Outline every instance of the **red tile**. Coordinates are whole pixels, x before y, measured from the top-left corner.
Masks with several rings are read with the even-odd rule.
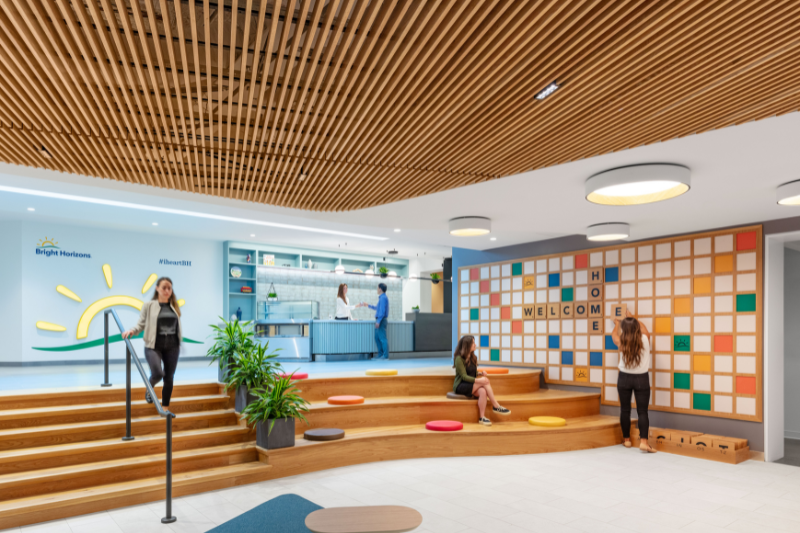
[[[501,319],[506,320],[511,319],[511,308],[509,307],[502,307],[501,310]]]
[[[512,324],[512,333],[515,334],[522,334],[523,332],[523,322],[521,321],[513,321]]]
[[[479,280],[480,278],[480,269],[478,268],[472,268],[474,269],[470,269],[470,280],[472,281]]]
[[[490,292],[490,288],[491,284],[490,280],[483,280],[481,281],[480,282],[480,292],[482,293],[486,293]]]
[[[492,306],[496,306],[500,305],[500,294],[498,293],[494,293],[490,295],[490,305]]]
[[[714,338],[714,351],[724,353],[733,353],[733,336],[729,335],[716,335]]]
[[[575,268],[578,269],[587,268],[588,266],[588,254],[583,254],[579,255],[575,255]]]
[[[737,394],[749,394],[756,395],[756,377],[740,376],[736,376],[736,390]]]
[[[757,238],[757,234],[753,231],[754,232],[741,233],[737,234],[736,238],[737,240],[737,250],[750,250],[756,248]]]

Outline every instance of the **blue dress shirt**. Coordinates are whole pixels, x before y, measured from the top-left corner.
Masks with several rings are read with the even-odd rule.
[[[375,320],[379,325],[383,318],[388,318],[389,303],[387,295],[384,293],[379,296],[379,300],[376,306],[371,305],[367,306],[371,309],[376,311]]]

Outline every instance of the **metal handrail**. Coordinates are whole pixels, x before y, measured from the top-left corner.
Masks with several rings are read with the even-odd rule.
[[[126,352],[126,434],[122,441],[130,441],[136,439],[131,434],[131,361],[134,362],[157,411],[161,417],[166,418],[166,516],[161,519],[161,523],[173,523],[178,519],[172,515],[172,419],[177,418],[175,414],[164,409],[156,394],[132,345],[129,338],[125,338]],[[110,386],[109,377],[109,337],[108,318],[109,314],[113,317],[121,333],[126,331],[118,315],[114,309],[106,309],[104,313],[104,367],[105,381],[101,386]]]

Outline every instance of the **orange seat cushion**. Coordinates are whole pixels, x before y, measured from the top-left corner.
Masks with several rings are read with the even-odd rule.
[[[463,425],[461,422],[445,420],[439,420],[427,422],[425,426],[427,430],[436,431],[458,431],[463,429]]]
[[[283,373],[279,374],[280,379],[281,378],[290,378],[296,380],[307,379],[309,374],[305,373],[300,373],[296,372],[291,374],[287,373]]]
[[[333,405],[349,405],[364,404],[364,398],[360,396],[350,395],[343,395],[341,396],[333,396],[328,398],[327,403]]]
[[[479,372],[484,372],[487,374],[507,374],[509,373],[509,369],[505,368],[481,368],[477,368]]]

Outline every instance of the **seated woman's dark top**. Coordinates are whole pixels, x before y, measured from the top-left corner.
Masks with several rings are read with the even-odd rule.
[[[461,394],[471,398],[474,383],[477,376],[477,364],[465,365],[463,357],[455,357],[455,364],[456,374],[454,382],[454,392],[457,394]]]

